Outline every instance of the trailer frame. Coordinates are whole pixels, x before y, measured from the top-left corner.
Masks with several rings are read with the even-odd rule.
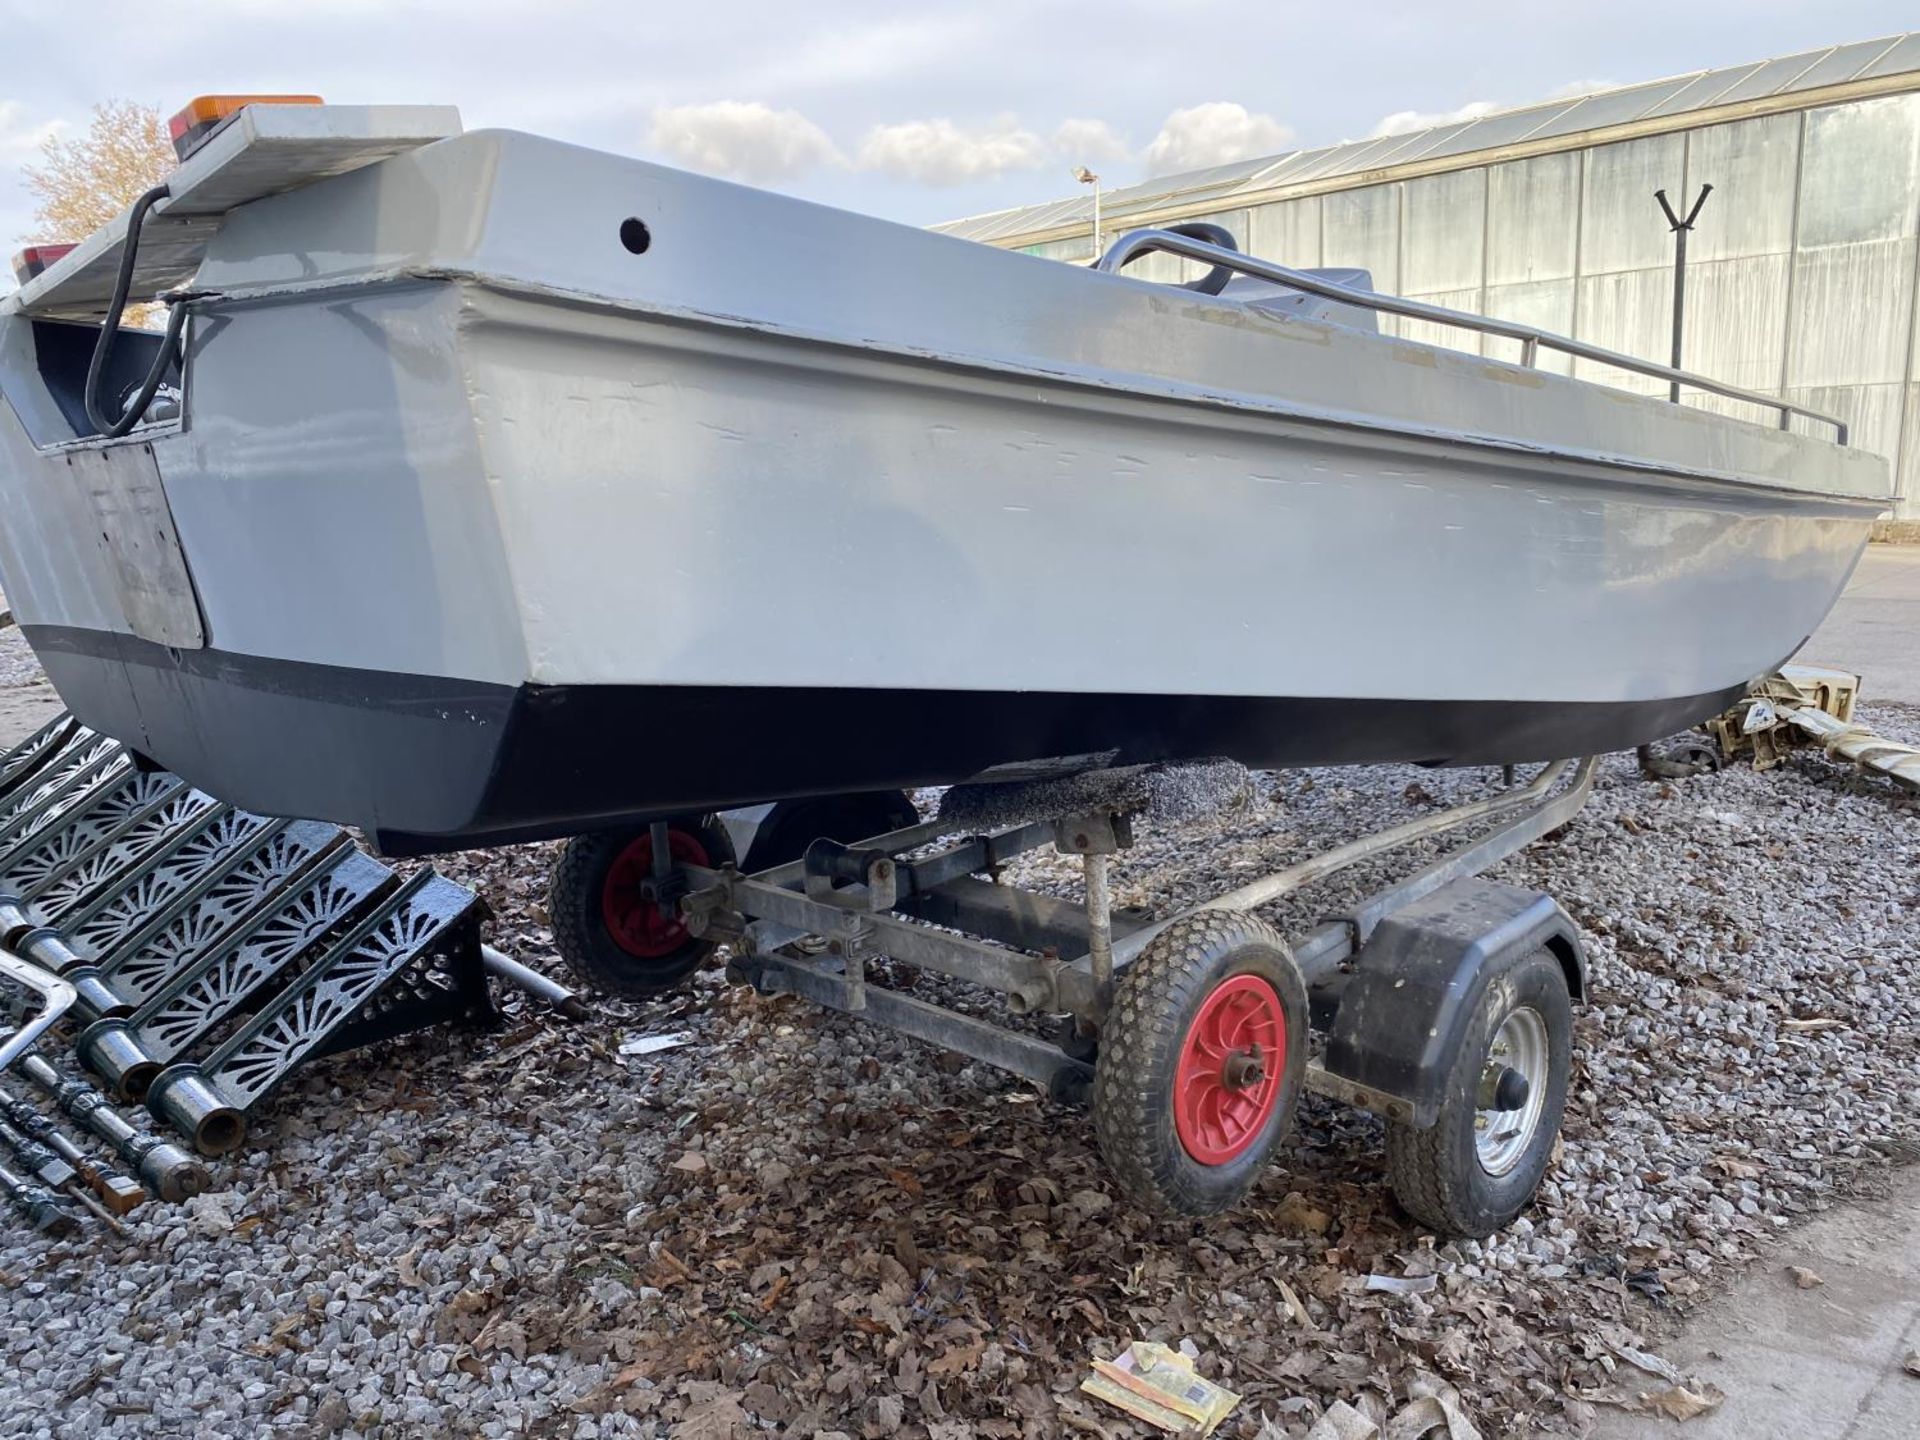
[[[1310,993],[1316,1030],[1332,1017],[1352,963],[1381,922],[1410,904],[1486,869],[1568,822],[1591,793],[1596,761],[1545,764],[1523,784],[1509,779],[1496,793],[1357,838],[1154,922],[1112,906],[1107,878],[1110,857],[1131,843],[1132,814],[1104,810],[1039,820],[951,839],[951,826],[935,819],[850,845],[817,841],[805,857],[755,873],[687,866],[676,908],[693,935],[731,947],[730,975],[766,994],[789,993],[910,1035],[1040,1083],[1062,1101],[1084,1100],[1093,1076],[1087,1041],[1105,1018],[1116,980],[1157,935],[1187,916],[1210,910],[1253,911],[1359,863],[1491,820],[1493,827],[1321,923],[1292,944],[1292,956]],[[867,963],[878,955],[1001,993],[1012,1018],[1059,1013],[1073,1022],[1063,1045],[871,983]],[[1083,904],[998,882],[1006,863],[1048,845],[1083,860]],[[1333,1073],[1318,1059],[1306,1070],[1309,1089],[1395,1120],[1412,1121],[1418,1108],[1412,1096],[1387,1093]],[[1569,974],[1576,998],[1584,984]]]

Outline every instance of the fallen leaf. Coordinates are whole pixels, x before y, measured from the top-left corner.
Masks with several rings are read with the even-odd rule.
[[[205,1236],[212,1237],[224,1234],[234,1229],[235,1221],[229,1209],[233,1199],[230,1195],[208,1192],[194,1195],[187,1200],[184,1207],[195,1230]]]
[[[1437,1434],[1444,1440],[1481,1440],[1481,1434],[1460,1408],[1457,1393],[1448,1388],[1444,1396],[1430,1395],[1416,1399],[1396,1413],[1388,1422],[1383,1432],[1383,1440],[1424,1440]]]
[[[1655,1411],[1678,1421],[1684,1421],[1716,1409],[1724,1401],[1724,1394],[1714,1387],[1706,1386],[1696,1391],[1684,1385],[1676,1385],[1669,1389],[1648,1397],[1648,1405]]]
[[[1016,1194],[1022,1203],[1047,1205],[1058,1204],[1062,1198],[1061,1188],[1050,1177],[1036,1176],[1019,1183]]]
[[[1316,1235],[1325,1235],[1330,1228],[1331,1219],[1327,1211],[1309,1203],[1298,1191],[1287,1194],[1275,1211],[1274,1218],[1279,1225],[1306,1231]]]
[[[957,1375],[973,1367],[980,1359],[986,1348],[984,1341],[976,1340],[967,1345],[958,1347],[928,1362],[925,1368],[929,1375],[943,1377]]]
[[[741,1440],[750,1433],[751,1425],[737,1398],[731,1395],[721,1394],[689,1408],[671,1431],[672,1440]]]
[[[1336,1400],[1307,1433],[1306,1440],[1371,1440],[1379,1434],[1379,1427],[1370,1419],[1342,1400]]]
[[[495,1313],[472,1343],[475,1352],[504,1351],[512,1353],[516,1361],[524,1361],[527,1353],[527,1338],[524,1328],[516,1322],[504,1318],[505,1311]]]

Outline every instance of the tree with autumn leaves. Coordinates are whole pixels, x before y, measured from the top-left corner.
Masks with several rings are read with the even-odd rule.
[[[164,120],[157,109],[123,99],[96,105],[87,131],[71,139],[51,138],[43,143],[43,163],[23,167],[24,184],[37,199],[36,224],[40,234],[23,238],[45,243],[79,241],[119,215],[142,193],[165,180],[177,163]]]

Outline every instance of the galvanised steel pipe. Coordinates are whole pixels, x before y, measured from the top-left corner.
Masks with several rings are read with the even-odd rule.
[[[0,946],[0,976],[14,981],[38,994],[43,1002],[41,1012],[22,1027],[0,1039],[0,1073],[5,1073],[20,1058],[32,1049],[40,1036],[63,1017],[76,1001],[77,993],[72,985],[7,949]]]
[[[481,959],[488,972],[514,985],[569,1019],[584,1020],[591,1017],[593,1011],[574,991],[538,971],[515,960],[491,945],[482,944]]]
[[[1126,936],[1113,947],[1116,968],[1130,964],[1162,930],[1184,916],[1208,910],[1252,910],[1369,858],[1465,825],[1540,803],[1575,764],[1566,759],[1547,764],[1528,784],[1430,814],[1400,825],[1367,835],[1244,885]]]

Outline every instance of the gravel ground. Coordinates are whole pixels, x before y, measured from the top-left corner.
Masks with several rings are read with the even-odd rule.
[[[10,624],[0,629],[0,749],[9,748],[61,712],[63,708],[31,648],[17,626]],[[6,605],[5,595],[0,594],[0,608]]]
[[[1555,893],[1589,937],[1593,1001],[1581,1014],[1563,1151],[1534,1208],[1494,1242],[1439,1245],[1398,1213],[1385,1189],[1377,1121],[1309,1098],[1284,1153],[1245,1208],[1207,1224],[1150,1224],[1118,1203],[1092,1149],[1091,1120],[994,1071],[836,1015],[730,988],[711,969],[681,998],[605,1006],[605,1019],[568,1027],[510,998],[500,1033],[434,1033],[312,1068],[257,1119],[256,1147],[220,1172],[221,1190],[181,1208],[148,1207],[130,1240],[0,1238],[0,1435],[332,1434],[728,1437],[761,1434],[960,1437],[1146,1434],[1074,1392],[1090,1361],[1137,1335],[1196,1340],[1211,1372],[1247,1397],[1222,1434],[1298,1437],[1336,1399],[1381,1414],[1428,1375],[1450,1383],[1487,1435],[1583,1431],[1601,1400],[1668,1385],[1620,1364],[1797,1222],[1920,1154],[1920,803],[1805,754],[1783,768],[1651,785],[1614,756],[1581,817],[1493,874]],[[1118,899],[1168,908],[1487,785],[1487,773],[1379,769],[1261,775],[1254,804],[1214,824],[1152,827],[1114,868]],[[550,954],[541,900],[550,846],[453,856],[442,868],[487,892],[498,944],[532,960]],[[1272,915],[1291,934],[1412,861],[1403,859],[1322,887]],[[1878,705],[1863,716],[1891,736],[1920,741],[1920,710]],[[622,1036],[689,1030],[684,1048],[622,1060]],[[1014,878],[1072,894],[1074,870],[1037,856]],[[1372,1272],[1439,1278],[1426,1295],[1369,1293]],[[886,981],[949,997],[952,987],[885,966]]]
[[[32,684],[42,680],[42,672],[36,657],[17,626],[9,626],[0,630],[0,687],[9,688]],[[0,596],[0,605],[4,605],[4,596]]]

